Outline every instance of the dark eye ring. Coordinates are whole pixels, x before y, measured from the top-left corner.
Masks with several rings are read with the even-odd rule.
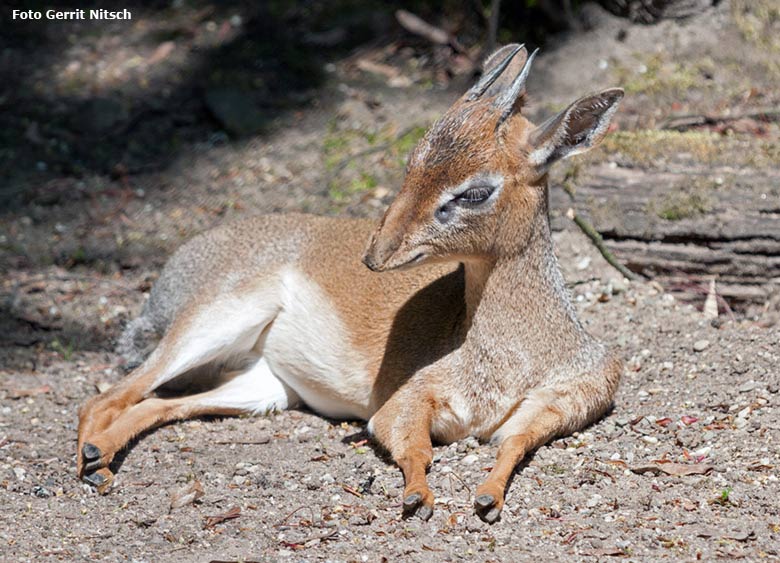
[[[457,196],[454,201],[459,204],[468,205],[477,205],[485,202],[492,194],[495,189],[491,186],[486,186],[482,185],[469,188]]]
[[[452,203],[448,203],[436,209],[435,215],[436,219],[441,223],[445,223],[449,221],[452,216],[453,207]]]

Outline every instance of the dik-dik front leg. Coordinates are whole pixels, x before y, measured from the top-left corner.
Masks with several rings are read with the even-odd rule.
[[[426,472],[432,460],[431,424],[434,407],[433,399],[421,389],[410,383],[400,389],[379,409],[369,422],[369,428],[381,445],[387,449],[403,473],[405,482],[403,509],[404,516],[416,515],[426,521],[433,515],[434,496],[427,483]]]
[[[499,519],[503,507],[507,484],[518,463],[528,454],[557,436],[567,435],[584,427],[602,416],[611,403],[622,369],[620,362],[611,359],[603,370],[564,385],[537,388],[529,392],[512,415],[492,437],[501,441],[496,461],[487,479],[476,491],[475,504],[476,513],[484,522],[493,523]]]

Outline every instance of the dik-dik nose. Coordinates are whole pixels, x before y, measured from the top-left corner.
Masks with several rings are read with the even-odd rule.
[[[363,258],[363,263],[371,270],[376,272],[385,271],[388,263],[400,247],[403,240],[403,233],[395,232],[385,222],[371,237]]]
[[[387,244],[383,243],[382,239],[377,237],[377,234],[374,234],[371,239],[362,261],[369,269],[375,272],[382,271],[384,266],[389,258],[393,253],[394,249],[389,249]]]
[[[370,269],[370,270],[375,272],[378,271],[378,268],[374,261],[373,256],[369,255],[371,254],[366,253],[363,257],[362,260],[363,264]]]

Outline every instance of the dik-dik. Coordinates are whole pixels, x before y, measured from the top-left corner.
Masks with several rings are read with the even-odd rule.
[[[516,465],[529,452],[557,436],[574,432],[600,417],[610,404],[621,374],[621,363],[585,330],[576,315],[553,251],[548,214],[548,170],[554,162],[589,149],[601,141],[624,93],[615,88],[581,98],[538,127],[521,115],[532,58],[522,46],[508,45],[487,60],[482,78],[436,122],[411,153],[401,190],[376,228],[371,221],[292,215],[255,217],[209,231],[186,243],[167,263],[140,315],[126,330],[120,347],[125,355],[140,354],[141,333],[157,332],[163,335],[153,353],[123,381],[87,402],[80,411],[77,474],[103,492],[114,478],[109,466],[116,453],[141,432],[166,422],[195,416],[258,413],[304,405],[329,418],[368,420],[368,429],[401,468],[405,481],[403,513],[429,519],[435,498],[426,481],[426,470],[432,460],[432,440],[447,443],[470,436],[500,444],[494,468],[476,492],[475,510],[483,520],[493,523],[499,518],[508,481]],[[186,393],[169,398],[158,392],[174,385]]]

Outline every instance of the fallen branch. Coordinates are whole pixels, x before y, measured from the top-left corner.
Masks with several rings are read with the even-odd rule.
[[[449,45],[452,49],[461,54],[468,56],[468,52],[457,40],[452,34],[423,20],[414,14],[405,10],[397,10],[395,15],[400,25],[405,28],[409,32],[422,37],[435,44],[442,45]]]
[[[617,260],[617,259],[606,246],[602,237],[591,224],[581,217],[576,214],[573,208],[570,208],[566,214],[582,231],[593,243],[607,262],[617,270],[625,277],[634,282],[644,278],[633,272]]]
[[[211,528],[228,520],[237,518],[241,516],[241,510],[239,507],[235,506],[224,513],[211,516],[207,516],[203,525],[203,529],[207,529]]]
[[[633,272],[617,260],[617,259],[606,246],[603,239],[600,234],[589,222],[577,215],[573,208],[570,208],[565,215],[572,220],[593,243],[607,262],[620,272],[625,278],[634,281],[645,278]],[[575,197],[574,186],[571,178],[567,176],[562,187],[572,203],[575,203]]]
[[[663,130],[668,130],[683,131],[692,127],[696,127],[708,125],[717,125],[745,119],[754,119],[768,121],[773,121],[780,120],[780,110],[773,108],[764,108],[751,111],[729,115],[686,114],[670,116],[659,124],[657,128]]]

